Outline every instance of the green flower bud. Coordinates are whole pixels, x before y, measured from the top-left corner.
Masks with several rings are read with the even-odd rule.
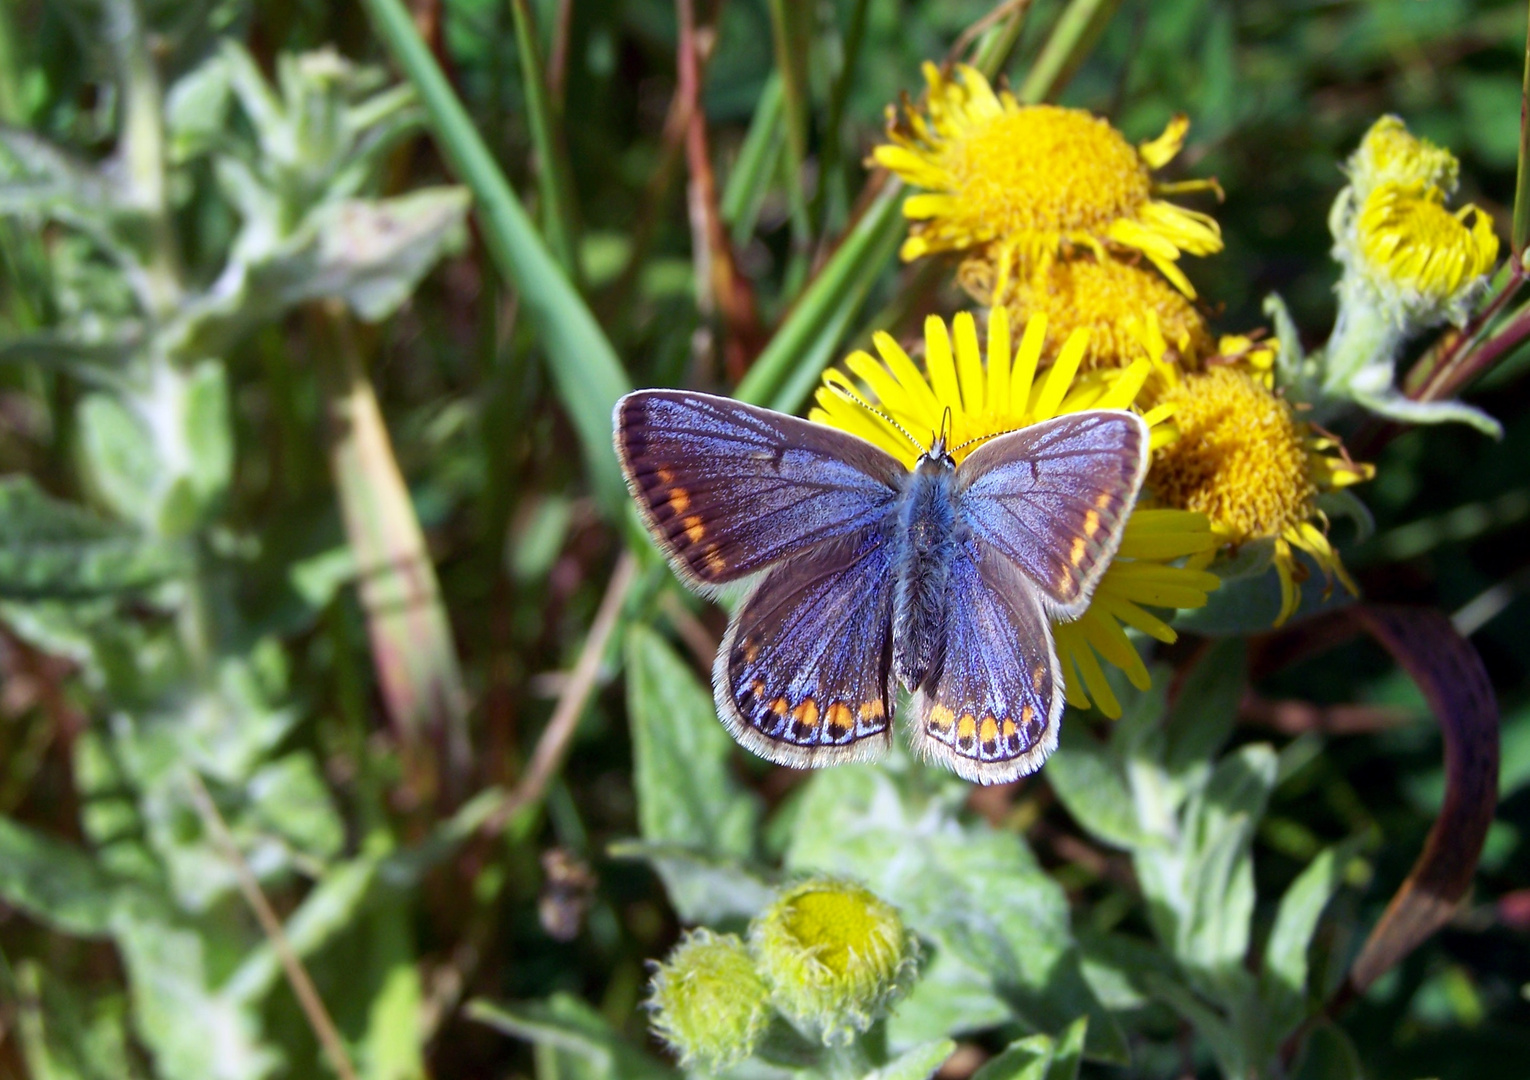
[[[813,879],[784,892],[750,927],[750,943],[777,1008],[802,1030],[829,1045],[849,1042],[854,1034],[868,1029],[911,984],[918,960],[918,940],[906,929],[897,910],[864,888],[840,881]]]
[[[682,1064],[714,1072],[723,1070],[747,1058],[758,1045],[772,1018],[768,991],[745,944],[735,935],[718,935],[702,928],[685,936],[665,961],[657,966],[651,985],[651,1027],[679,1054]]]

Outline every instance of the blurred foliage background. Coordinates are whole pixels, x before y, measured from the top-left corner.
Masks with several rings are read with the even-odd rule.
[[[39,1078],[320,1076],[344,1055],[363,1076],[655,1076],[671,1067],[644,1027],[645,964],[667,953],[683,925],[740,917],[679,895],[692,875],[612,844],[672,842],[662,789],[706,782],[694,815],[743,815],[701,846],[773,869],[840,869],[879,887],[876,859],[811,848],[797,824],[804,808],[853,804],[859,780],[812,781],[734,750],[712,720],[703,684],[723,616],[683,595],[637,539],[608,456],[610,401],[628,386],[734,387],[762,345],[750,396],[795,411],[825,365],[884,327],[901,338],[961,297],[893,256],[900,234],[866,177],[887,104],[920,90],[919,64],[1016,25],[1001,71],[1021,85],[1067,6],[1099,13],[1056,98],[1103,114],[1136,141],[1185,111],[1193,127],[1176,175],[1218,177],[1226,251],[1186,267],[1219,331],[1254,329],[1269,291],[1284,294],[1309,344],[1321,343],[1335,315],[1327,217],[1346,154],[1387,111],[1461,156],[1464,197],[1490,210],[1507,239],[1515,189],[1526,8],[1513,0],[1132,0],[1111,4],[737,0],[726,2],[515,0],[117,2],[0,0],[0,806],[0,1071]],[[1460,425],[1406,431],[1386,445],[1364,495],[1377,529],[1345,554],[1368,599],[1429,605],[1454,616],[1484,660],[1503,710],[1500,802],[1471,894],[1447,927],[1385,976],[1339,1021],[1351,1047],[1308,1075],[1478,1077],[1530,1053],[1530,548],[1530,384],[1520,349],[1468,393],[1505,425],[1500,443]],[[1282,754],[1241,850],[1260,899],[1251,923],[1262,940],[1279,897],[1321,851],[1361,838],[1313,951],[1340,968],[1408,872],[1445,795],[1441,737],[1422,696],[1379,648],[1356,640],[1223,693],[1230,756],[1273,741]],[[989,792],[896,774],[907,806],[937,805],[976,849],[998,835],[1027,854],[1005,872],[972,870],[971,899],[1001,924],[1018,877],[1045,882],[1063,932],[1145,931],[1123,842],[1084,825],[1050,765],[1036,778]],[[1109,979],[1092,982],[1091,1037],[1119,1022],[1086,1075],[1214,1075],[1226,1066],[1203,1025]],[[721,219],[755,310],[723,334],[688,215],[683,17],[705,60],[699,90]],[[1072,1021],[1066,1002],[967,1029],[941,1075],[963,1078],[1012,1039]],[[404,44],[414,26],[489,155],[485,159],[443,118]],[[473,182],[498,167],[530,219]],[[1163,659],[1185,667],[1200,645],[1187,637]],[[554,1003],[515,1013],[473,1001]],[[1127,711],[1151,727],[1163,702]]]

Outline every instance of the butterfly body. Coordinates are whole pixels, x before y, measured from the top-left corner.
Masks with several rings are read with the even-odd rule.
[[[939,663],[944,643],[950,570],[958,547],[969,539],[960,519],[955,490],[955,465],[942,448],[920,457],[897,503],[893,561],[896,577],[893,617],[893,665],[899,679],[909,690],[920,688]]]
[[[941,438],[909,469],[877,447],[844,432],[737,402],[686,391],[635,391],[619,401],[614,414],[616,448],[644,522],[681,577],[700,590],[751,582],[720,646],[712,678],[719,716],[740,743],[770,760],[800,767],[879,757],[890,745],[896,681],[913,693],[911,738],[918,752],[979,783],[1002,782],[1035,770],[1055,746],[1064,693],[1048,617],[1080,615],[1115,550],[1147,466],[1147,431],[1139,417],[1116,411],[1074,413],[993,438],[956,464]]]

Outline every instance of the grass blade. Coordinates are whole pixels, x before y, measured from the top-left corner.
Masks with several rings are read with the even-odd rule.
[[[577,221],[572,180],[558,116],[553,109],[538,45],[534,19],[527,0],[511,0],[517,48],[527,106],[529,127],[536,158],[538,188],[543,226],[549,248],[572,282],[578,283],[581,279],[577,255]]]
[[[1059,17],[1044,47],[1028,73],[1016,96],[1022,104],[1034,104],[1053,98],[1069,80],[1092,47],[1107,23],[1121,5],[1122,0],[1072,0]]]
[[[482,233],[498,268],[519,291],[522,308],[538,333],[551,378],[577,431],[597,495],[607,513],[617,513],[628,499],[611,443],[611,412],[618,397],[632,386],[610,342],[586,304],[556,263],[416,28],[401,0],[362,0],[376,30],[419,93],[436,143],[462,181],[473,191]]]

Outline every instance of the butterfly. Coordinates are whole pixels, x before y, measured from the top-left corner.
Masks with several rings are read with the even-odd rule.
[[[916,753],[980,784],[1004,783],[1037,770],[1056,745],[1065,691],[1049,620],[1079,617],[1116,551],[1148,466],[1149,430],[1136,414],[1107,410],[1070,413],[986,440],[956,465],[943,430],[910,468],[856,435],[733,400],[682,390],[639,390],[620,398],[614,409],[614,442],[631,493],[651,535],[683,582],[707,595],[736,582],[750,585],[721,642],[712,676],[718,715],[738,742],[764,759],[799,768],[874,759],[890,749],[896,680],[913,694],[908,736]]]

